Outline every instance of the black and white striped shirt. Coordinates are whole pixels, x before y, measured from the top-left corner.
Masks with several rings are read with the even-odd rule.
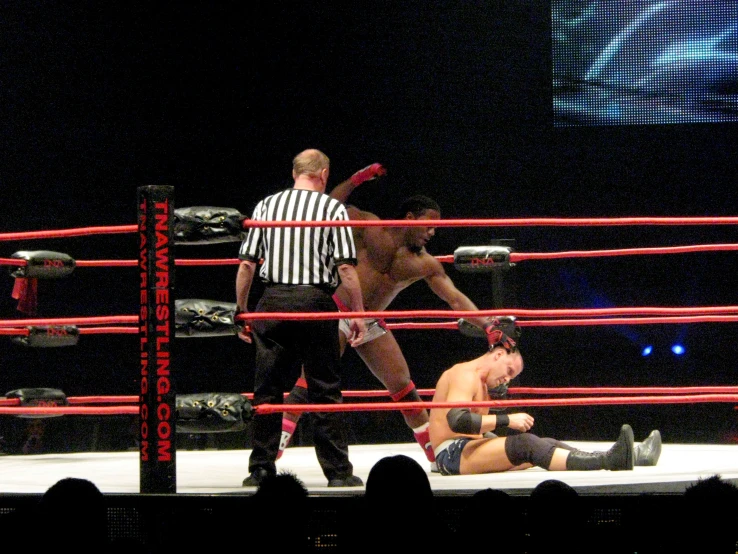
[[[356,264],[356,249],[350,227],[303,227],[259,228],[251,227],[240,248],[239,259],[258,263],[260,259],[265,259],[259,270],[260,277],[267,282],[300,285],[325,285],[336,287],[338,283],[336,267],[345,263]],[[269,220],[280,221],[316,221],[321,220],[340,221],[349,219],[344,204],[320,192],[292,188],[267,197],[258,203],[251,219],[259,221]]]

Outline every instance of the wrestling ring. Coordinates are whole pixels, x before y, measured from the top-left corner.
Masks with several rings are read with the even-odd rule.
[[[238,259],[176,259],[174,245],[240,241],[247,226],[329,226],[327,222],[253,222],[230,208],[197,207],[174,210],[172,187],[142,187],[139,191],[139,224],[0,234],[0,243],[113,234],[134,234],[139,247],[137,259],[79,260],[52,250],[25,250],[0,259],[15,279],[13,294],[19,310],[33,316],[39,280],[67,278],[77,268],[137,268],[141,308],[131,314],[56,318],[22,317],[0,320],[0,334],[26,348],[72,347],[89,335],[124,334],[137,335],[140,364],[140,395],[66,396],[63,391],[35,382],[32,375],[0,399],[0,418],[32,419],[121,416],[139,418],[138,451],[0,455],[0,494],[42,493],[62,477],[90,478],[105,493],[253,494],[240,485],[247,472],[250,450],[177,450],[176,433],[205,433],[243,430],[252,417],[286,410],[284,405],[249,405],[250,393],[237,391],[190,394],[176,388],[177,339],[234,340],[240,326],[234,303],[197,299],[174,299],[174,267],[199,266],[238,266]],[[464,495],[488,487],[524,496],[545,479],[561,479],[583,493],[600,494],[680,493],[697,479],[718,474],[731,481],[738,481],[738,444],[677,444],[665,436],[662,454],[656,467],[636,467],[633,471],[549,472],[539,468],[495,474],[446,477],[429,471],[431,486],[438,495]],[[426,330],[459,331],[473,338],[477,331],[464,324],[465,318],[489,316],[514,316],[523,330],[539,327],[723,323],[738,322],[738,306],[666,307],[649,306],[581,309],[522,309],[505,307],[475,311],[427,310],[392,310],[363,313],[365,317],[385,318],[391,330]],[[640,387],[526,387],[511,385],[504,399],[466,405],[498,409],[577,406],[642,406],[716,404],[738,406],[738,386]],[[738,244],[701,244],[697,245],[603,250],[525,253],[501,246],[461,246],[451,255],[436,257],[465,273],[481,273],[525,262],[569,258],[680,254],[736,251]],[[345,222],[352,226],[501,227],[526,226],[709,226],[738,224],[738,217],[580,218],[574,219],[547,218]],[[278,469],[294,472],[314,496],[361,496],[363,488],[328,489],[312,446],[290,446],[278,462]],[[290,412],[331,411],[396,411],[420,406],[416,403],[389,402],[387,390],[345,390],[343,405],[289,405]],[[382,457],[403,453],[427,467],[425,455],[415,442],[387,444],[350,444],[350,457],[356,474],[365,481],[370,469]],[[331,319],[352,317],[345,313],[249,313],[249,319]],[[601,441],[579,441],[556,437],[584,450],[606,450],[615,437],[603,436]],[[425,408],[459,406],[425,400],[421,404]],[[422,398],[432,397],[433,389],[418,390]]]

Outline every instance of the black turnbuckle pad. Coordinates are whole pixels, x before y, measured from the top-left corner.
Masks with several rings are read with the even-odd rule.
[[[206,244],[226,242],[242,241],[245,236],[245,230],[242,222],[247,218],[234,208],[198,206],[175,209],[173,226],[175,244]]]
[[[194,394],[176,395],[177,424],[176,422],[177,433],[204,433],[233,432],[243,430],[253,415],[253,408],[248,399],[237,393],[200,393]]]
[[[454,253],[454,266],[459,272],[474,273],[482,273],[501,268],[506,269],[510,268],[510,254],[512,249],[504,246],[490,245],[483,246],[462,246],[457,248]]]
[[[49,279],[67,277],[72,273],[76,266],[76,261],[68,254],[50,251],[17,251],[10,257],[25,260],[27,265],[17,267],[11,270],[11,276],[15,278],[28,278]]]
[[[486,332],[481,328],[462,318],[460,318],[457,323],[458,323],[458,328],[461,333],[466,336],[474,338],[486,338]]]
[[[175,303],[175,337],[210,337],[230,335],[236,335],[240,328],[235,324],[236,304],[202,299],[177,299]]]
[[[5,394],[6,399],[19,399],[22,407],[49,407],[68,406],[68,401],[64,392],[58,389],[52,388],[23,388],[10,391]],[[35,414],[25,415],[17,415],[22,418],[42,418],[59,417],[64,414]]]
[[[29,334],[26,336],[19,336],[13,337],[12,342],[27,347],[41,348],[54,347],[64,347],[77,345],[79,338],[79,330],[77,326],[71,325],[49,325],[47,326],[31,326],[27,327]]]

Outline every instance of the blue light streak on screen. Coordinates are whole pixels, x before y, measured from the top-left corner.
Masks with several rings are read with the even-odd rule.
[[[554,125],[558,127],[590,125],[654,124],[738,121],[738,0],[552,0],[553,84]]]

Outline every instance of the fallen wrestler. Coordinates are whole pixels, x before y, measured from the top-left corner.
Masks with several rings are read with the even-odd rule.
[[[456,311],[478,311],[476,305],[454,285],[440,262],[426,251],[425,246],[435,234],[434,227],[353,227],[357,251],[357,270],[366,311],[384,311],[400,292],[416,282],[423,280],[435,294]],[[352,346],[373,374],[389,392],[394,401],[402,402],[421,401],[412,380],[408,364],[394,336],[382,320],[366,320],[367,330],[363,342]],[[415,196],[406,200],[400,208],[397,219],[416,220],[441,219],[440,208],[434,200],[424,196]],[[402,410],[405,421],[430,462],[435,460],[428,433],[429,416],[426,409]],[[361,184],[386,174],[381,164],[373,164],[356,173],[331,191],[330,196],[345,203],[351,193]],[[283,421],[280,457],[295,431],[300,414],[286,412]],[[306,403],[307,397],[306,383],[300,378],[285,403]],[[346,204],[350,220],[380,220],[376,215]],[[341,311],[347,311],[348,298],[346,289],[341,284],[334,294],[334,300]],[[348,333],[347,320],[340,320],[341,354],[345,351]],[[492,324],[491,318],[468,318],[470,323],[488,331]]]
[[[623,425],[617,440],[609,450],[597,452],[580,451],[564,443],[551,438],[541,438],[529,432],[534,424],[534,418],[526,413],[490,414],[486,407],[460,408],[433,408],[430,415],[430,435],[440,473],[444,475],[479,474],[516,470],[537,466],[550,471],[632,470],[634,466],[648,466],[657,464],[661,449],[661,439],[659,431],[653,431],[643,443],[635,445],[630,425]],[[475,359],[457,364],[444,372],[437,383],[433,402],[473,402],[490,400],[489,391],[515,378],[523,369],[523,359],[516,342],[504,330],[502,325],[499,343],[490,345],[489,351]],[[505,427],[517,431],[504,437],[495,436],[494,431]]]

